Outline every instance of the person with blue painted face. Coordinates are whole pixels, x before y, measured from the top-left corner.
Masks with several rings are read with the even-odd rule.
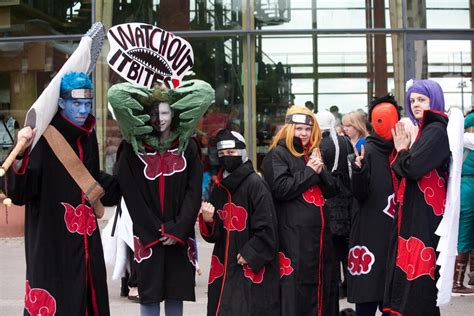
[[[50,315],[110,315],[105,265],[97,217],[98,212],[95,204],[88,201],[86,194],[78,185],[58,158],[58,154],[48,142],[46,132],[41,136],[35,146],[30,148],[37,130],[26,127],[19,131],[18,139],[25,137],[27,142],[13,166],[8,172],[8,194],[16,205],[25,205],[26,290],[25,297],[25,315],[38,315],[43,310],[48,310]],[[102,204],[110,206],[116,204],[120,196],[119,184],[114,177],[100,172],[98,146],[95,131],[95,117],[90,114],[93,98],[92,82],[85,73],[69,72],[62,77],[60,87],[60,96],[57,102],[58,110],[50,123],[57,131],[64,139],[59,148],[61,150],[69,145],[95,181],[104,188],[105,194],[101,199]]]

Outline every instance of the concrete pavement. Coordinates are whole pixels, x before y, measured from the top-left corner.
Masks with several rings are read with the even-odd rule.
[[[24,245],[23,238],[5,238],[0,240],[0,315],[5,316],[22,315],[23,311],[23,301],[25,278],[25,270]],[[207,283],[210,259],[212,251],[212,245],[205,242],[198,238],[199,261],[202,272],[202,276],[196,276],[196,290],[197,302],[185,303],[184,310],[184,315],[206,315],[207,293]],[[120,290],[120,285],[119,280],[111,280],[110,275],[112,271],[111,267],[108,267],[109,281],[108,280],[111,316],[139,315],[139,305],[119,296]],[[442,309],[442,315],[450,316],[459,315],[474,315],[474,296],[469,297],[454,297],[449,305]],[[348,304],[346,300],[340,300],[341,309],[347,307],[354,305]],[[101,221],[102,228],[105,221]]]

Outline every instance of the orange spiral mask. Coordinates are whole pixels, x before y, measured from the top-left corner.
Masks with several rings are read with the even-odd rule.
[[[396,107],[392,104],[387,102],[383,102],[376,105],[372,111],[371,116],[371,122],[375,133],[381,137],[386,140],[392,140],[392,135],[391,131],[399,120],[399,118]]]

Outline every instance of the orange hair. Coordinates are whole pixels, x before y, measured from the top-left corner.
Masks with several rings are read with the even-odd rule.
[[[296,157],[301,157],[312,152],[315,149],[320,157],[319,146],[321,139],[321,134],[320,129],[315,116],[313,112],[304,106],[300,106],[294,105],[289,108],[286,114],[288,116],[294,114],[303,114],[308,115],[311,119],[313,123],[309,143],[309,147],[306,153],[298,153],[295,149],[293,144],[293,140],[295,132],[295,123],[285,123],[275,136],[269,149],[275,148],[280,140],[285,139],[286,146],[292,155]]]

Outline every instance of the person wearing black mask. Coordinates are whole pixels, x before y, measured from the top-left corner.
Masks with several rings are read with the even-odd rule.
[[[211,261],[208,290],[208,315],[279,315],[279,267],[277,253],[277,227],[275,211],[271,195],[265,183],[255,172],[251,162],[247,157],[244,138],[239,133],[223,129],[216,135],[219,160],[222,167],[212,189],[209,202],[202,202],[199,218],[200,233],[206,241],[215,244]]]

